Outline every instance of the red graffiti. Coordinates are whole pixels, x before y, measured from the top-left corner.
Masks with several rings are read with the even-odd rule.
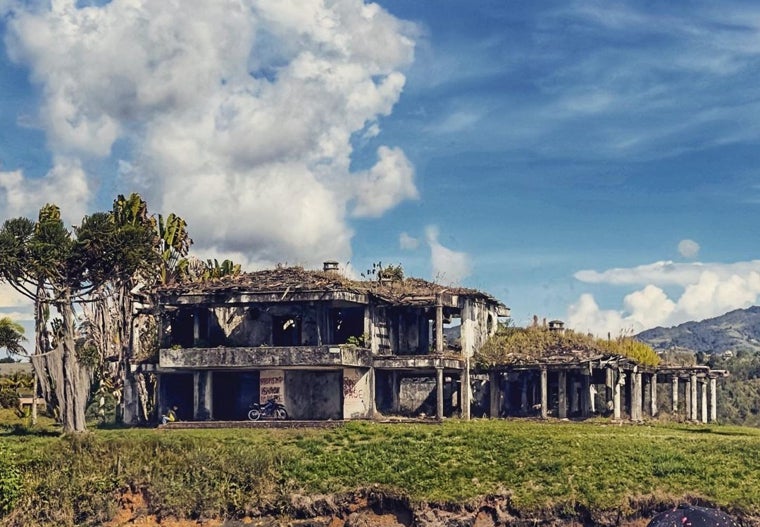
[[[356,384],[358,384],[356,380],[344,377],[343,382],[343,394],[344,398],[360,398],[360,394],[357,390]]]
[[[262,387],[260,393],[262,397],[266,397],[272,395],[279,395],[280,393],[280,387]]]
[[[260,384],[263,385],[280,384],[284,381],[283,377],[265,377],[260,379]]]

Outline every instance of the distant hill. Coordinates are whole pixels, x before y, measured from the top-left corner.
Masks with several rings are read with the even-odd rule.
[[[674,327],[668,328],[657,327],[638,334],[636,338],[650,345],[657,350],[666,350],[672,348],[686,348],[694,351],[709,354],[718,354],[729,350],[735,352],[742,350],[756,352],[760,352],[760,306],[755,306],[745,309],[738,309],[717,317],[697,322],[687,322]]]

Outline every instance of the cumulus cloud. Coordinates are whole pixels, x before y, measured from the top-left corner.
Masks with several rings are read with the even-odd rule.
[[[426,239],[431,251],[431,258],[432,272],[437,282],[451,284],[460,284],[464,278],[470,275],[471,271],[471,263],[469,255],[463,252],[458,252],[450,249],[442,245],[439,241],[439,231],[437,227],[429,225],[426,229]]]
[[[383,146],[377,149],[377,163],[367,171],[351,172],[352,137],[379,133],[378,118],[390,113],[405,85],[403,69],[413,61],[415,27],[362,0],[268,2],[261,0],[170,3],[144,0],[114,0],[101,6],[77,7],[76,0],[59,0],[45,9],[17,3],[8,24],[7,48],[13,60],[28,67],[43,96],[40,120],[54,152],[72,159],[87,159],[110,156],[117,141],[126,141],[134,155],[120,163],[121,186],[140,190],[154,210],[175,211],[188,221],[197,248],[244,254],[248,261],[264,264],[281,261],[315,264],[326,258],[342,259],[350,254],[349,216],[378,217],[404,200],[417,198],[413,168],[401,149]]]
[[[592,295],[584,293],[568,310],[568,323],[570,327],[603,335],[609,332],[615,335],[622,333],[635,333],[657,326],[670,326],[691,320],[700,320],[720,315],[730,310],[748,307],[757,303],[760,295],[760,260],[727,264],[709,263],[675,264],[671,262],[663,262],[627,269],[613,269],[598,273],[594,271],[583,271],[575,274],[580,281],[616,285],[626,284],[645,285],[642,289],[636,290],[624,297],[622,309],[601,309]],[[659,285],[679,286],[672,299]]]
[[[22,216],[36,218],[40,208],[47,203],[55,203],[61,207],[61,211],[64,221],[70,224],[78,224],[86,212],[86,208],[91,196],[86,175],[77,159],[59,157],[54,160],[54,166],[44,177],[37,179],[26,179],[20,170],[9,172],[0,172],[0,210],[4,211],[6,218]]]
[[[689,239],[684,239],[679,242],[678,246],[678,250],[681,255],[685,258],[692,259],[697,257],[699,253],[700,249],[700,245],[693,240]]]
[[[6,283],[0,283],[0,317],[8,317],[14,320],[23,321],[34,320],[32,305],[31,301],[27,298],[19,293]]]
[[[418,238],[413,237],[406,232],[402,232],[399,237],[399,245],[401,249],[406,250],[416,250],[419,246],[420,243]]]

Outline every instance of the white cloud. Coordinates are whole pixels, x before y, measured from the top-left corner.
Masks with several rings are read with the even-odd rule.
[[[0,283],[0,317],[9,317],[14,320],[23,321],[34,320],[31,300],[19,293],[6,283]]]
[[[71,159],[109,156],[117,140],[127,141],[135,155],[119,164],[122,186],[142,192],[153,210],[175,211],[187,220],[197,248],[241,254],[250,262],[296,261],[313,265],[327,258],[344,259],[351,253],[348,215],[377,217],[402,201],[418,197],[411,165],[400,148],[379,147],[377,164],[366,172],[351,173],[352,135],[378,133],[377,119],[390,113],[406,83],[402,70],[413,61],[415,27],[362,0],[304,1],[222,0],[175,3],[140,0],[114,0],[102,6],[77,8],[75,0],[58,0],[47,9],[18,6],[8,24],[7,46],[12,59],[29,67],[33,81],[41,87],[44,100],[39,118],[54,152]]]
[[[439,235],[439,231],[437,227],[429,225],[426,229],[426,239],[431,251],[431,262],[433,275],[436,281],[440,283],[451,284],[461,284],[462,280],[471,274],[471,264],[469,255],[463,252],[454,251],[444,246],[438,241]]]
[[[0,172],[0,209],[7,218],[22,216],[36,219],[40,208],[47,203],[54,203],[60,206],[63,219],[69,224],[78,224],[84,215],[91,196],[86,176],[79,161],[75,159],[59,157],[54,160],[54,166],[44,177],[37,179],[26,178],[21,171]]]
[[[584,271],[576,274],[576,278],[589,282],[615,285],[626,284],[645,285],[642,289],[637,290],[624,297],[622,309],[601,309],[592,295],[585,293],[568,310],[568,325],[582,331],[591,331],[599,335],[637,332],[657,326],[671,326],[691,320],[701,320],[719,315],[734,309],[745,308],[757,303],[760,295],[760,261],[726,264],[704,263],[660,265],[664,262],[627,269],[614,269],[602,272]],[[680,286],[680,292],[671,299],[658,285]]]
[[[614,285],[654,284],[660,286],[675,285],[684,287],[697,282],[705,271],[716,273],[723,281],[735,275],[745,276],[752,272],[760,272],[760,260],[753,260],[744,262],[728,263],[703,263],[699,262],[681,263],[676,263],[672,261],[661,261],[629,268],[614,268],[600,272],[593,270],[582,270],[575,273],[574,277],[582,282],[591,283],[602,283]]]
[[[678,250],[681,255],[685,258],[692,259],[697,257],[699,253],[700,249],[700,245],[693,240],[689,239],[684,239],[679,242],[678,246]]]
[[[386,147],[380,147],[378,151],[379,160],[371,170],[358,174],[359,178],[356,193],[356,202],[353,213],[357,217],[378,217],[402,201],[409,199],[418,199],[418,192],[413,181],[414,171],[412,166],[402,151],[398,148],[390,149]]]
[[[419,246],[420,243],[418,238],[413,237],[406,232],[402,232],[399,237],[399,245],[401,249],[406,250],[416,250]]]

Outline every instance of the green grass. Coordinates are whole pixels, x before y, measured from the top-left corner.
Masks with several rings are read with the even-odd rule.
[[[22,473],[25,493],[9,518],[19,524],[97,524],[111,516],[118,495],[128,489],[146,494],[151,512],[160,516],[201,517],[238,517],[286,507],[290,494],[337,493],[375,486],[408,496],[412,501],[463,502],[492,494],[510,494],[512,505],[522,511],[559,510],[632,511],[631,496],[675,502],[687,495],[714,505],[750,514],[760,514],[760,430],[740,427],[679,425],[623,426],[594,423],[547,423],[479,420],[468,423],[450,420],[441,425],[354,423],[328,430],[162,430],[144,429],[100,430],[76,438],[46,435],[44,428],[23,436],[17,427],[0,432],[0,445],[12,452]]]

